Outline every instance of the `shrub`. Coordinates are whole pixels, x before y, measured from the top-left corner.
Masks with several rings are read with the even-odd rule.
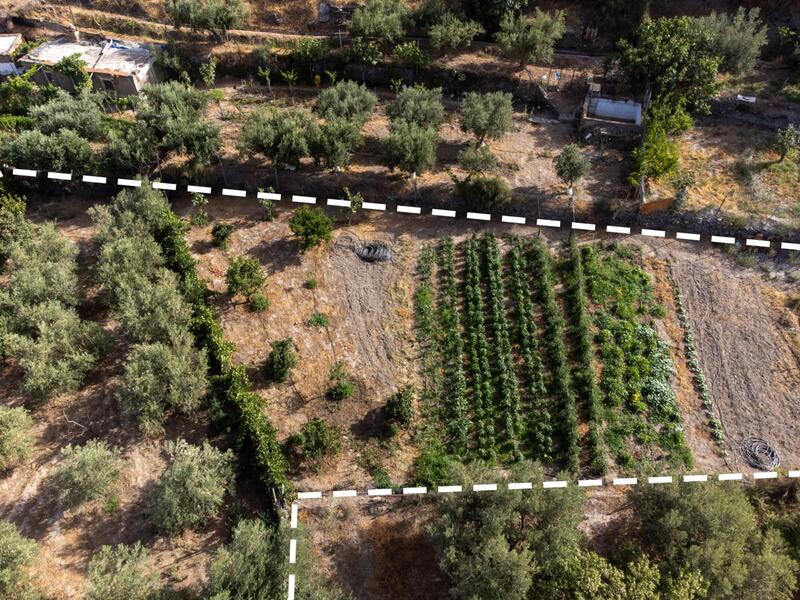
[[[332,232],[332,221],[324,212],[320,207],[313,207],[301,206],[289,220],[289,225],[292,233],[300,238],[302,248],[306,250],[321,244],[321,243],[330,241]]]
[[[413,417],[413,401],[414,391],[412,386],[405,386],[398,391],[389,398],[386,404],[386,414],[389,421],[395,423],[404,428],[410,427]]]
[[[387,108],[387,113],[392,120],[401,120],[416,124],[421,127],[427,127],[438,128],[444,120],[445,114],[442,102],[442,88],[431,89],[421,85],[410,87],[403,87],[394,100]]]
[[[33,587],[24,569],[32,565],[38,553],[38,547],[35,541],[22,536],[13,524],[5,521],[0,521],[0,596],[9,600],[37,600],[40,596]]]
[[[366,5],[355,10],[349,27],[351,34],[355,37],[372,37],[380,39],[384,43],[392,43],[403,36],[410,21],[410,11],[402,0],[367,0]]]
[[[306,289],[310,290],[314,290],[316,289],[318,284],[316,279],[314,278],[309,278],[303,284]]]
[[[328,40],[324,38],[307,37],[303,37],[295,41],[291,49],[290,58],[299,66],[311,70],[314,64],[322,60],[326,55],[328,51]]]
[[[263,312],[269,308],[269,301],[267,297],[264,293],[260,292],[256,292],[250,296],[249,301],[249,309],[253,312]]]
[[[325,458],[339,454],[342,448],[342,437],[339,428],[331,425],[319,418],[314,418],[305,424],[293,438],[293,442],[298,446],[306,463],[315,470],[319,470]]]
[[[469,132],[476,136],[478,142],[482,142],[486,139],[498,139],[511,130],[513,122],[512,95],[501,92],[492,92],[485,94],[470,91],[465,98],[462,105],[461,126],[462,131]]]
[[[433,488],[438,485],[450,484],[452,476],[451,463],[444,450],[436,447],[430,447],[423,450],[414,463],[413,474],[413,483],[431,488]]]
[[[266,282],[266,277],[260,264],[257,259],[249,257],[240,257],[233,258],[226,273],[226,282],[229,294],[233,296],[240,294],[248,298],[263,287]]]
[[[81,59],[81,55],[77,52],[60,59],[52,68],[56,72],[63,74],[70,79],[74,87],[75,91],[79,92],[91,89],[91,76],[86,69],[87,63]]]
[[[125,361],[121,385],[117,395],[125,411],[137,417],[142,428],[148,435],[162,432],[166,410],[173,409],[187,415],[199,408],[205,390],[207,363],[205,351],[196,348],[185,334],[168,344],[159,342],[137,344],[132,347]]]
[[[337,361],[331,368],[329,375],[329,386],[326,394],[329,399],[335,401],[341,401],[349,398],[356,392],[356,385],[351,380],[342,361]]]
[[[265,374],[271,380],[279,383],[286,381],[291,370],[296,366],[297,362],[293,342],[291,338],[287,338],[272,343],[272,348],[267,360],[265,367]]]
[[[455,50],[461,48],[469,47],[473,39],[485,31],[481,25],[475,21],[469,20],[462,20],[452,13],[447,11],[437,23],[430,27],[429,32],[430,43],[433,48],[438,51],[442,51]]]
[[[226,493],[232,486],[234,454],[229,450],[223,454],[204,440],[202,446],[191,445],[184,440],[173,442],[167,442],[165,447],[170,463],[159,479],[156,488],[151,514],[152,521],[159,530],[169,535],[206,523],[217,514],[222,505]]]
[[[210,598],[217,599],[264,600],[286,596],[286,583],[289,566],[285,553],[289,543],[289,533],[284,524],[278,527],[267,527],[262,520],[243,519],[234,528],[232,541],[228,545],[217,550],[207,568],[209,582],[207,592]]]
[[[414,69],[426,68],[430,62],[428,56],[420,48],[417,42],[405,42],[394,46],[393,55],[401,64]]]
[[[313,327],[320,328],[329,326],[329,320],[328,316],[322,313],[314,312],[307,322],[308,326]]]
[[[108,500],[113,499],[120,476],[121,462],[119,450],[110,447],[102,440],[94,439],[79,447],[67,446],[61,452],[61,463],[52,474],[53,484],[58,492],[59,501],[68,509],[90,501],[101,499]]]
[[[496,31],[502,18],[507,14],[517,14],[528,4],[528,0],[463,0],[463,4],[467,15],[481,22],[486,28],[490,32]]]
[[[638,186],[640,178],[656,180],[664,176],[675,173],[678,169],[680,156],[677,145],[668,135],[664,128],[657,123],[653,123],[648,129],[645,141],[643,146],[635,148],[632,153],[636,168],[629,178],[629,183],[633,186]]]
[[[800,150],[800,128],[791,123],[785,128],[779,129],[776,135],[774,146],[780,155],[780,161],[782,161],[788,156],[790,152]]]
[[[505,182],[498,177],[490,177],[478,175],[457,182],[455,187],[456,193],[470,207],[479,210],[493,210],[508,205],[512,198],[512,192]]]
[[[338,118],[357,123],[359,126],[367,121],[373,112],[377,102],[377,96],[365,86],[349,80],[344,80],[320,92],[314,111],[321,117],[328,120]]]
[[[44,104],[32,107],[28,114],[35,122],[36,128],[45,134],[55,134],[61,129],[71,129],[81,137],[89,139],[97,139],[102,134],[103,124],[103,113],[100,107],[98,98],[89,93],[84,93],[76,97],[70,95],[61,91],[55,98]]]
[[[335,118],[314,129],[315,136],[310,140],[310,152],[317,163],[321,162],[327,167],[338,171],[345,168],[350,164],[353,152],[362,145],[363,139],[360,130],[360,123],[350,122],[342,118]]]
[[[379,45],[373,40],[367,40],[357,36],[352,38],[347,55],[349,61],[364,65],[377,65],[383,56]]]
[[[458,161],[460,166],[471,175],[480,174],[492,171],[497,167],[498,161],[497,156],[492,153],[486,145],[475,147],[471,145],[459,152],[458,157]]]
[[[22,407],[10,407],[0,406],[0,472],[13,468],[25,461],[29,457],[33,442],[31,435],[32,420],[27,411]]]
[[[571,199],[574,185],[587,174],[590,164],[588,160],[580,152],[576,144],[568,144],[554,159],[554,165],[557,175],[562,182],[568,186],[569,194]]]
[[[213,33],[217,40],[225,39],[228,30],[242,26],[248,16],[249,10],[242,0],[206,0],[201,4],[200,0],[167,0],[163,8],[174,26],[179,29],[184,26],[188,26],[193,30],[204,29]]]
[[[146,548],[137,540],[133,545],[120,544],[115,546],[104,545],[92,556],[87,572],[89,583],[88,600],[155,600],[160,590],[159,577],[147,564],[149,554]]]
[[[229,239],[235,229],[232,224],[228,223],[216,222],[212,228],[212,238],[215,245],[222,249],[227,249],[229,244]]]
[[[94,155],[88,141],[75,132],[69,129],[62,129],[51,135],[47,135],[38,130],[34,129],[24,131],[12,139],[0,140],[0,159],[7,164],[16,165],[25,165],[25,168],[47,171],[71,172],[74,176],[88,172],[94,163]]]

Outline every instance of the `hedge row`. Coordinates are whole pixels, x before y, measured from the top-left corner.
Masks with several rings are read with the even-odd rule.
[[[179,275],[184,296],[193,308],[191,328],[198,345],[206,349],[209,362],[209,373],[216,400],[220,402],[225,413],[232,416],[232,424],[239,444],[252,452],[252,458],[264,483],[285,495],[290,493],[291,487],[286,474],[288,466],[282,447],[277,438],[277,433],[264,412],[264,401],[252,391],[243,365],[234,365],[232,358],[234,345],[224,339],[223,331],[212,309],[206,304],[207,288],[197,274],[196,263],[189,250],[185,235],[187,224],[171,211],[166,212],[157,237],[168,266]]]

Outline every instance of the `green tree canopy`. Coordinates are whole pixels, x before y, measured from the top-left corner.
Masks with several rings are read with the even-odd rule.
[[[267,377],[273,381],[280,383],[286,381],[291,370],[296,366],[297,360],[294,350],[294,344],[291,338],[274,341],[265,366],[265,373]]]
[[[483,24],[486,30],[490,32],[496,32],[503,17],[508,14],[516,15],[529,4],[529,0],[463,0],[463,5],[468,16],[475,19]]]
[[[365,6],[355,9],[349,28],[351,34],[355,37],[372,37],[377,38],[383,42],[389,44],[403,37],[411,20],[411,11],[402,0],[367,0]]]
[[[202,446],[194,446],[182,439],[175,442],[167,442],[165,447],[170,463],[159,479],[156,488],[151,514],[152,521],[159,530],[171,535],[192,527],[202,525],[217,514],[223,503],[225,495],[232,485],[234,472],[233,468],[234,454],[229,450],[223,454],[204,440]]]
[[[476,136],[480,144],[486,139],[498,139],[510,131],[513,124],[513,117],[512,98],[511,94],[500,92],[493,92],[482,94],[475,92],[469,92],[462,103],[461,127],[462,131],[469,132]]]
[[[118,397],[125,411],[138,417],[141,428],[148,434],[161,433],[166,412],[170,408],[187,415],[199,407],[205,390],[206,381],[207,361],[205,350],[196,349],[186,333],[178,338],[167,344],[159,342],[137,344],[132,347],[125,361],[121,385]]]
[[[578,148],[576,144],[568,144],[553,160],[557,176],[564,184],[568,186],[570,198],[572,197],[573,186],[588,173],[590,164],[587,158],[583,156]]]
[[[261,154],[269,159],[276,165],[298,166],[302,158],[310,156],[310,142],[318,135],[316,131],[317,125],[308,114],[300,110],[282,111],[270,111],[260,110],[251,114],[245,124],[242,131],[241,142],[242,151],[246,154]]]
[[[534,17],[530,19],[526,16],[509,13],[504,16],[500,25],[501,29],[495,36],[506,55],[517,60],[522,68],[531,63],[548,64],[552,61],[554,44],[563,36],[566,30],[566,14],[562,9],[553,13],[541,11],[537,6]]]
[[[0,162],[11,165],[24,165],[24,168],[47,171],[69,172],[76,176],[90,171],[95,161],[94,153],[88,141],[71,129],[61,129],[48,136],[37,129],[23,131],[14,137],[0,135]]]
[[[304,250],[314,247],[324,242],[330,241],[332,232],[332,221],[320,207],[315,207],[301,206],[289,220],[289,225],[293,234],[299,237],[301,241],[301,245]]]
[[[469,47],[476,36],[485,32],[484,28],[477,22],[472,20],[463,20],[451,12],[446,12],[439,21],[430,27],[429,32],[430,43],[433,48],[438,51],[450,51],[462,48]]]
[[[445,114],[442,102],[442,88],[428,88],[422,85],[417,85],[412,87],[404,86],[387,109],[387,113],[392,120],[403,120],[425,128],[429,127],[438,128],[444,120]]]
[[[749,73],[755,66],[762,49],[767,44],[767,33],[766,26],[760,18],[760,9],[756,7],[748,10],[740,6],[735,14],[718,14],[714,11],[711,15],[698,18],[696,23],[700,29],[710,34],[712,52],[721,59],[720,70],[724,72],[740,76]]]
[[[161,591],[159,577],[147,563],[149,554],[147,549],[137,540],[133,545],[120,544],[115,546],[104,545],[92,557],[87,570],[89,582],[88,600],[157,600]]]
[[[266,276],[258,260],[252,257],[248,257],[238,256],[233,259],[230,264],[226,273],[226,282],[229,294],[233,296],[240,294],[248,298],[261,289],[266,284]]]
[[[87,92],[74,96],[60,90],[58,95],[46,103],[31,107],[29,115],[35,122],[37,129],[46,134],[55,134],[61,129],[70,129],[76,132],[81,137],[94,140],[100,137],[103,132],[103,112],[100,105],[100,100],[97,95]]]
[[[314,136],[310,143],[310,151],[315,160],[336,171],[346,168],[351,162],[353,153],[363,144],[360,124],[337,117],[322,124],[317,128],[313,130]]]
[[[109,446],[105,441],[93,439],[78,447],[69,445],[61,451],[61,462],[52,475],[53,484],[58,493],[59,501],[68,509],[93,500],[109,499],[116,495],[122,465],[119,451]]]
[[[0,406],[0,472],[14,468],[29,458],[33,443],[31,432],[33,421],[24,407],[13,407]]]
[[[638,43],[634,45],[626,39],[619,43],[619,65],[632,83],[644,89],[649,83],[654,99],[676,107],[683,102],[690,111],[707,112],[710,108],[709,101],[716,89],[715,77],[721,61],[714,53],[710,32],[697,27],[690,17],[662,18],[656,19],[645,19],[639,28],[637,34]]]
[[[382,158],[385,165],[391,169],[398,168],[412,175],[418,175],[430,170],[435,166],[439,141],[439,135],[433,127],[424,127],[412,122],[398,120],[391,124],[390,133],[387,137],[381,140]]]
[[[13,524],[5,521],[0,521],[0,596],[8,600],[37,600],[42,597],[35,589],[24,569],[32,565],[38,553],[38,547],[35,541],[22,536]]]
[[[86,68],[88,65],[81,57],[80,53],[75,53],[62,58],[51,68],[55,71],[64,75],[70,79],[76,91],[81,92],[92,88],[91,77]]]
[[[194,31],[201,29],[209,31],[219,40],[224,39],[227,35],[228,30],[243,26],[249,14],[248,6],[241,0],[206,0],[202,2],[198,0],[167,0],[164,9],[175,28],[188,27]]]
[[[329,120],[337,118],[342,118],[356,123],[360,126],[370,118],[377,103],[377,96],[364,85],[348,80],[343,80],[328,88],[321,91],[314,109],[319,116]]]
[[[677,577],[687,569],[697,571],[709,585],[707,597],[711,599],[769,597],[778,600],[791,600],[797,587],[796,575],[800,566],[789,557],[785,544],[775,530],[762,531],[756,519],[756,514],[739,484],[710,483],[694,486],[647,486],[633,490],[630,497],[634,511],[634,519],[643,548],[650,555],[657,558],[663,573]]]
[[[159,342],[168,343],[180,337],[181,333],[187,331],[192,314],[192,309],[179,291],[177,275],[162,267],[152,275],[152,280],[141,276],[135,280],[125,281],[118,292],[119,299],[115,312],[121,321],[124,332],[132,340],[139,342]]]

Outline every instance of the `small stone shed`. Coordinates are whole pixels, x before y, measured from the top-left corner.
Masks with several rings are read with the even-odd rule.
[[[19,34],[0,34],[0,78],[18,74],[18,70],[14,61],[13,54],[22,43],[22,36]]]
[[[69,91],[74,91],[73,83],[69,77],[55,71],[51,68],[63,58],[77,54],[87,65],[86,69],[90,75],[94,89],[122,96],[136,95],[145,84],[158,82],[155,66],[156,54],[150,46],[133,42],[99,38],[83,41],[68,40],[66,37],[44,43],[18,60],[19,65],[26,69],[39,67],[32,80],[44,85],[50,83]]]

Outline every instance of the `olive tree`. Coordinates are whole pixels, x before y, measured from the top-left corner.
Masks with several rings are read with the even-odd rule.
[[[363,144],[360,125],[340,117],[336,117],[324,123],[314,130],[315,135],[310,144],[310,151],[316,162],[320,162],[337,173],[348,166],[351,162],[353,153]]]
[[[382,162],[391,170],[397,168],[410,174],[413,182],[415,192],[418,196],[417,176],[435,167],[439,142],[439,135],[433,127],[423,127],[415,123],[399,120],[391,124],[390,133],[387,137],[381,140]]]
[[[24,407],[10,407],[0,406],[0,472],[14,468],[29,458],[33,443],[31,432],[33,421]]]
[[[186,334],[170,343],[142,343],[134,345],[125,360],[121,384],[117,396],[126,412],[137,417],[141,427],[148,435],[162,432],[167,410],[172,409],[187,415],[199,407],[205,390],[207,365],[206,351],[196,348]]]
[[[482,94],[475,92],[469,92],[462,103],[461,127],[462,131],[469,132],[476,136],[478,143],[482,144],[485,139],[498,139],[510,131],[513,123],[513,117],[512,98],[511,94],[500,92],[493,92]]]
[[[515,15],[509,12],[504,16],[500,24],[501,30],[495,35],[505,54],[518,60],[520,68],[524,68],[529,63],[548,63],[552,62],[554,43],[563,36],[566,30],[565,11],[559,10],[552,13],[543,11],[537,7],[534,17],[530,19],[524,15]]]
[[[35,541],[21,535],[12,523],[5,521],[0,521],[0,597],[10,600],[36,600],[41,597],[32,584],[30,576],[26,572],[26,568],[32,565],[38,555],[38,547]]]
[[[446,12],[439,21],[430,27],[429,32],[430,43],[433,48],[438,51],[445,51],[468,47],[476,36],[485,32],[484,28],[476,21],[468,20],[463,20],[451,12]]]
[[[411,87],[403,87],[387,109],[387,113],[392,120],[403,120],[424,127],[438,128],[444,120],[445,114],[442,102],[442,88],[427,88],[421,85]]]
[[[411,20],[411,12],[402,0],[367,0],[365,6],[357,8],[353,14],[349,29],[351,34],[355,37],[372,37],[377,38],[388,45],[403,37]]]
[[[21,131],[16,137],[0,138],[0,161],[12,165],[25,165],[26,168],[47,171],[71,172],[74,176],[90,171],[95,159],[93,151],[88,141],[71,129],[61,129],[52,134],[48,135],[36,129]]]
[[[91,558],[87,571],[89,581],[88,600],[157,600],[161,591],[161,587],[158,574],[148,565],[149,552],[138,540],[136,542],[130,545],[121,544],[113,546],[104,545]]]
[[[202,446],[194,446],[181,439],[175,442],[167,442],[165,449],[170,463],[158,480],[151,512],[151,520],[159,530],[169,535],[206,523],[218,513],[223,504],[225,495],[232,486],[234,472],[233,468],[234,454],[229,450],[223,453],[204,440]]]
[[[168,343],[177,338],[188,329],[192,313],[191,307],[179,292],[177,276],[171,271],[163,268],[156,272],[151,280],[141,277],[125,284],[118,292],[119,298],[115,312],[121,321],[124,332],[131,339],[137,342],[159,342]]]
[[[82,446],[67,445],[61,452],[61,462],[52,475],[52,482],[58,494],[59,501],[68,509],[93,500],[112,500],[117,493],[122,463],[119,450],[109,446],[104,440],[91,439]]]
[[[101,108],[99,98],[89,92],[85,92],[77,96],[72,96],[62,91],[54,98],[46,103],[31,107],[29,115],[34,121],[37,129],[46,134],[52,134],[57,132],[61,129],[71,129],[83,138],[96,139],[103,134],[103,118],[104,114]]]
[[[754,68],[762,49],[767,44],[767,27],[760,18],[760,9],[756,7],[748,10],[740,6],[735,14],[718,14],[714,12],[710,15],[698,18],[696,22],[698,27],[710,34],[712,49],[715,54],[721,58],[720,71],[740,76],[745,75]]]
[[[553,160],[557,176],[567,186],[570,203],[572,202],[575,184],[586,175],[589,169],[589,161],[580,152],[578,148],[575,144],[568,144]]]
[[[332,86],[321,91],[314,109],[316,114],[325,119],[342,118],[360,125],[367,121],[372,114],[377,103],[377,96],[364,85],[348,80],[338,82]]]
[[[785,128],[778,130],[775,141],[775,147],[780,155],[779,161],[782,162],[788,156],[790,152],[800,150],[800,128],[791,123]]]
[[[297,359],[294,350],[294,344],[291,338],[274,341],[265,366],[265,373],[267,377],[273,381],[280,383],[286,381],[290,372],[297,365]]]

